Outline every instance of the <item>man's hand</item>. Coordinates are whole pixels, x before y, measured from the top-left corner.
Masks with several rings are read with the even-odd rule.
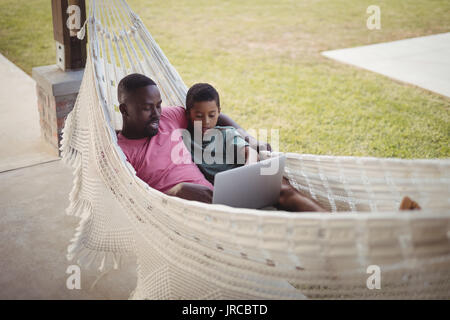
[[[175,196],[183,199],[197,201],[207,203],[212,203],[213,191],[207,187],[202,185],[190,183],[183,182],[178,184],[165,193],[171,196]]]

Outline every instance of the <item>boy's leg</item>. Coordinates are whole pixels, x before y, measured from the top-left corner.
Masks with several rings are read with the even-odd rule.
[[[298,212],[328,212],[318,204],[311,199],[305,196],[300,194],[294,187],[292,187],[287,179],[283,177],[279,201],[277,205],[277,208],[282,210]]]

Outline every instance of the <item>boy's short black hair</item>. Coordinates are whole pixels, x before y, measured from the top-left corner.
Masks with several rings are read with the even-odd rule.
[[[193,107],[195,102],[211,101],[215,101],[220,110],[220,102],[219,95],[217,91],[214,87],[207,83],[197,83],[192,86],[188,91],[186,97],[186,111],[189,111]]]
[[[128,75],[121,79],[118,85],[118,99],[119,103],[124,103],[127,95],[131,93],[135,90],[139,88],[144,87],[151,85],[157,85],[152,79],[142,74],[134,73]]]

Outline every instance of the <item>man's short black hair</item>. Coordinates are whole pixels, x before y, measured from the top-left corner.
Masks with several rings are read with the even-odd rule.
[[[139,88],[144,87],[151,85],[157,85],[152,79],[142,74],[134,73],[128,75],[121,79],[118,85],[118,99],[119,103],[124,103],[127,95],[131,93],[135,90]]]
[[[189,111],[193,107],[195,102],[212,101],[214,100],[220,109],[220,102],[219,95],[217,91],[214,87],[207,83],[197,83],[192,86],[188,91],[186,97],[186,111]]]

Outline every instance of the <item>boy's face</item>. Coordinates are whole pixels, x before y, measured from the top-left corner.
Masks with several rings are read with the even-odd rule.
[[[207,130],[216,126],[220,112],[220,110],[217,105],[215,100],[210,101],[195,102],[192,108],[189,110],[188,117],[192,124],[194,124],[194,121],[202,121],[202,135]]]

